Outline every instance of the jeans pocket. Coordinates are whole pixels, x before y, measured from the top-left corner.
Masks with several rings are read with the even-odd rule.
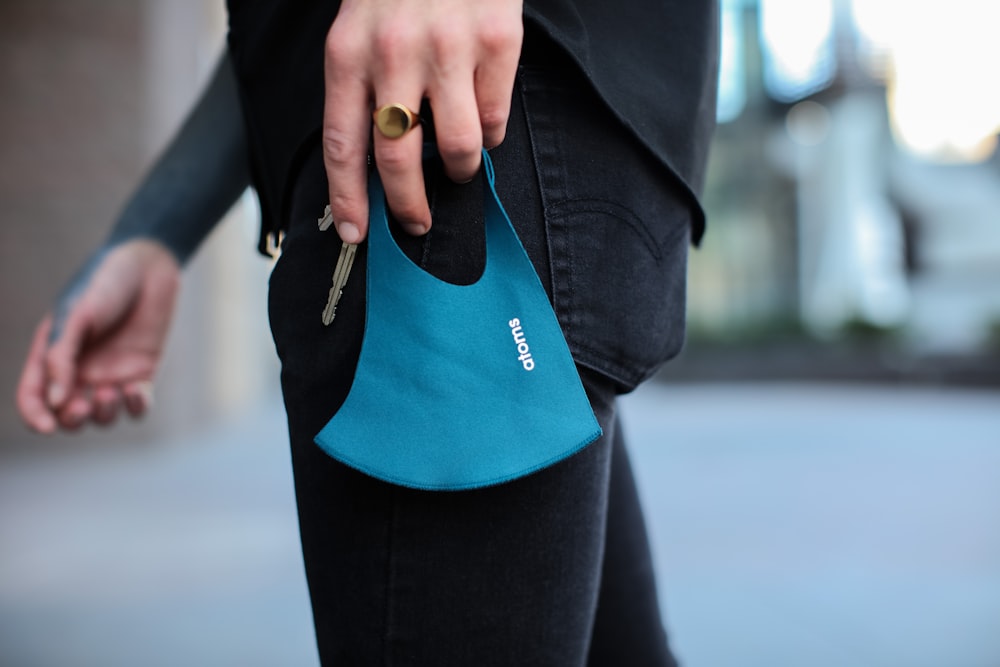
[[[684,339],[686,278],[688,235],[680,232],[668,241],[653,242],[643,219],[621,204],[603,200],[575,199],[553,206],[548,218],[555,303],[568,342],[579,362],[613,377],[623,392],[632,389],[680,351]]]
[[[580,74],[538,66],[523,71],[522,90],[546,220],[553,305],[576,361],[614,379],[622,392],[632,389],[680,351],[684,338],[687,255],[694,210],[679,181],[619,122]]]

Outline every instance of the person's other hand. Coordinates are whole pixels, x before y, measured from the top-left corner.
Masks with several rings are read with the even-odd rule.
[[[427,97],[433,112],[438,150],[450,179],[463,183],[473,178],[481,165],[481,150],[499,145],[504,138],[523,33],[522,0],[344,0],[326,39],[323,153],[328,180],[331,214],[342,240],[354,243],[363,240],[368,228],[367,157],[374,108],[400,102],[416,112]],[[408,232],[418,235],[428,232],[431,222],[421,169],[422,133],[420,126],[393,140],[374,132],[374,154],[390,210]]]
[[[52,433],[58,429],[76,430],[88,421],[103,425],[113,423],[123,408],[133,416],[141,416],[150,406],[152,380],[161,357],[179,286],[180,269],[174,256],[160,244],[146,240],[134,240],[114,247],[105,254],[65,307],[65,317],[60,319],[58,336],[50,341],[53,315],[47,316],[36,329],[17,390],[17,406],[22,418],[29,427],[41,433]]]

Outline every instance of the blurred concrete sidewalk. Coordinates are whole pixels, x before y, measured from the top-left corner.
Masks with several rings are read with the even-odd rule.
[[[623,411],[652,536],[667,619],[676,650],[687,667],[997,667],[1000,654],[1000,392],[924,389],[886,389],[866,385],[751,384],[650,384],[624,400]],[[42,457],[0,463],[0,665],[13,667],[306,666],[317,664],[299,552],[283,415],[277,397],[238,420],[219,425],[190,440],[108,454],[83,451],[64,458]]]
[[[137,447],[91,450],[69,455],[0,461],[0,667],[29,667],[305,666],[316,665],[313,630],[300,554],[284,413],[278,396],[255,409],[190,438]]]
[[[866,385],[751,384],[652,385],[627,399],[624,409],[658,564],[660,587],[676,649],[687,667],[995,667],[1000,664],[1000,392],[871,387]]]

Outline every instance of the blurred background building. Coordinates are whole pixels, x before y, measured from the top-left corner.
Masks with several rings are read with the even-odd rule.
[[[996,149],[1000,118],[1000,89],[992,83],[1000,49],[991,27],[1000,15],[1000,4],[983,0],[913,3],[891,0],[724,0],[718,131],[706,195],[711,230],[702,249],[692,257],[690,306],[691,354],[700,362],[678,375],[740,373],[815,376],[834,374],[996,383],[1000,373],[996,360],[1000,337],[1000,163]],[[762,344],[783,351],[734,365],[731,353]],[[725,366],[711,365],[720,348],[710,345],[711,355],[694,354],[712,342],[725,344]]]
[[[1000,6],[995,0],[724,0],[718,129],[705,196],[710,232],[690,263],[689,344],[680,358],[623,404],[674,643],[688,667],[903,667],[996,667],[1000,660],[1000,364],[1000,88],[995,84]],[[159,665],[315,665],[308,605],[301,569],[276,363],[266,325],[265,294],[270,263],[255,253],[257,213],[247,194],[189,265],[152,416],[140,423],[44,439],[25,432],[9,400],[0,401],[0,667]],[[224,44],[225,16],[222,0],[0,0],[0,384],[11,398],[31,333],[59,290],[111,226],[121,205],[192,103]]]

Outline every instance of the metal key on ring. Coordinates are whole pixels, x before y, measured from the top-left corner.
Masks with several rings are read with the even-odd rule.
[[[332,278],[332,283],[327,302],[322,314],[323,325],[329,325],[334,319],[337,305],[342,295],[352,268],[358,244],[350,244],[345,242],[342,245]],[[332,218],[329,205],[324,212],[324,217],[318,220],[319,230],[324,231],[332,225]]]
[[[333,219],[330,205],[326,205],[323,217],[318,219],[318,226],[320,231],[326,231],[332,225]]]

